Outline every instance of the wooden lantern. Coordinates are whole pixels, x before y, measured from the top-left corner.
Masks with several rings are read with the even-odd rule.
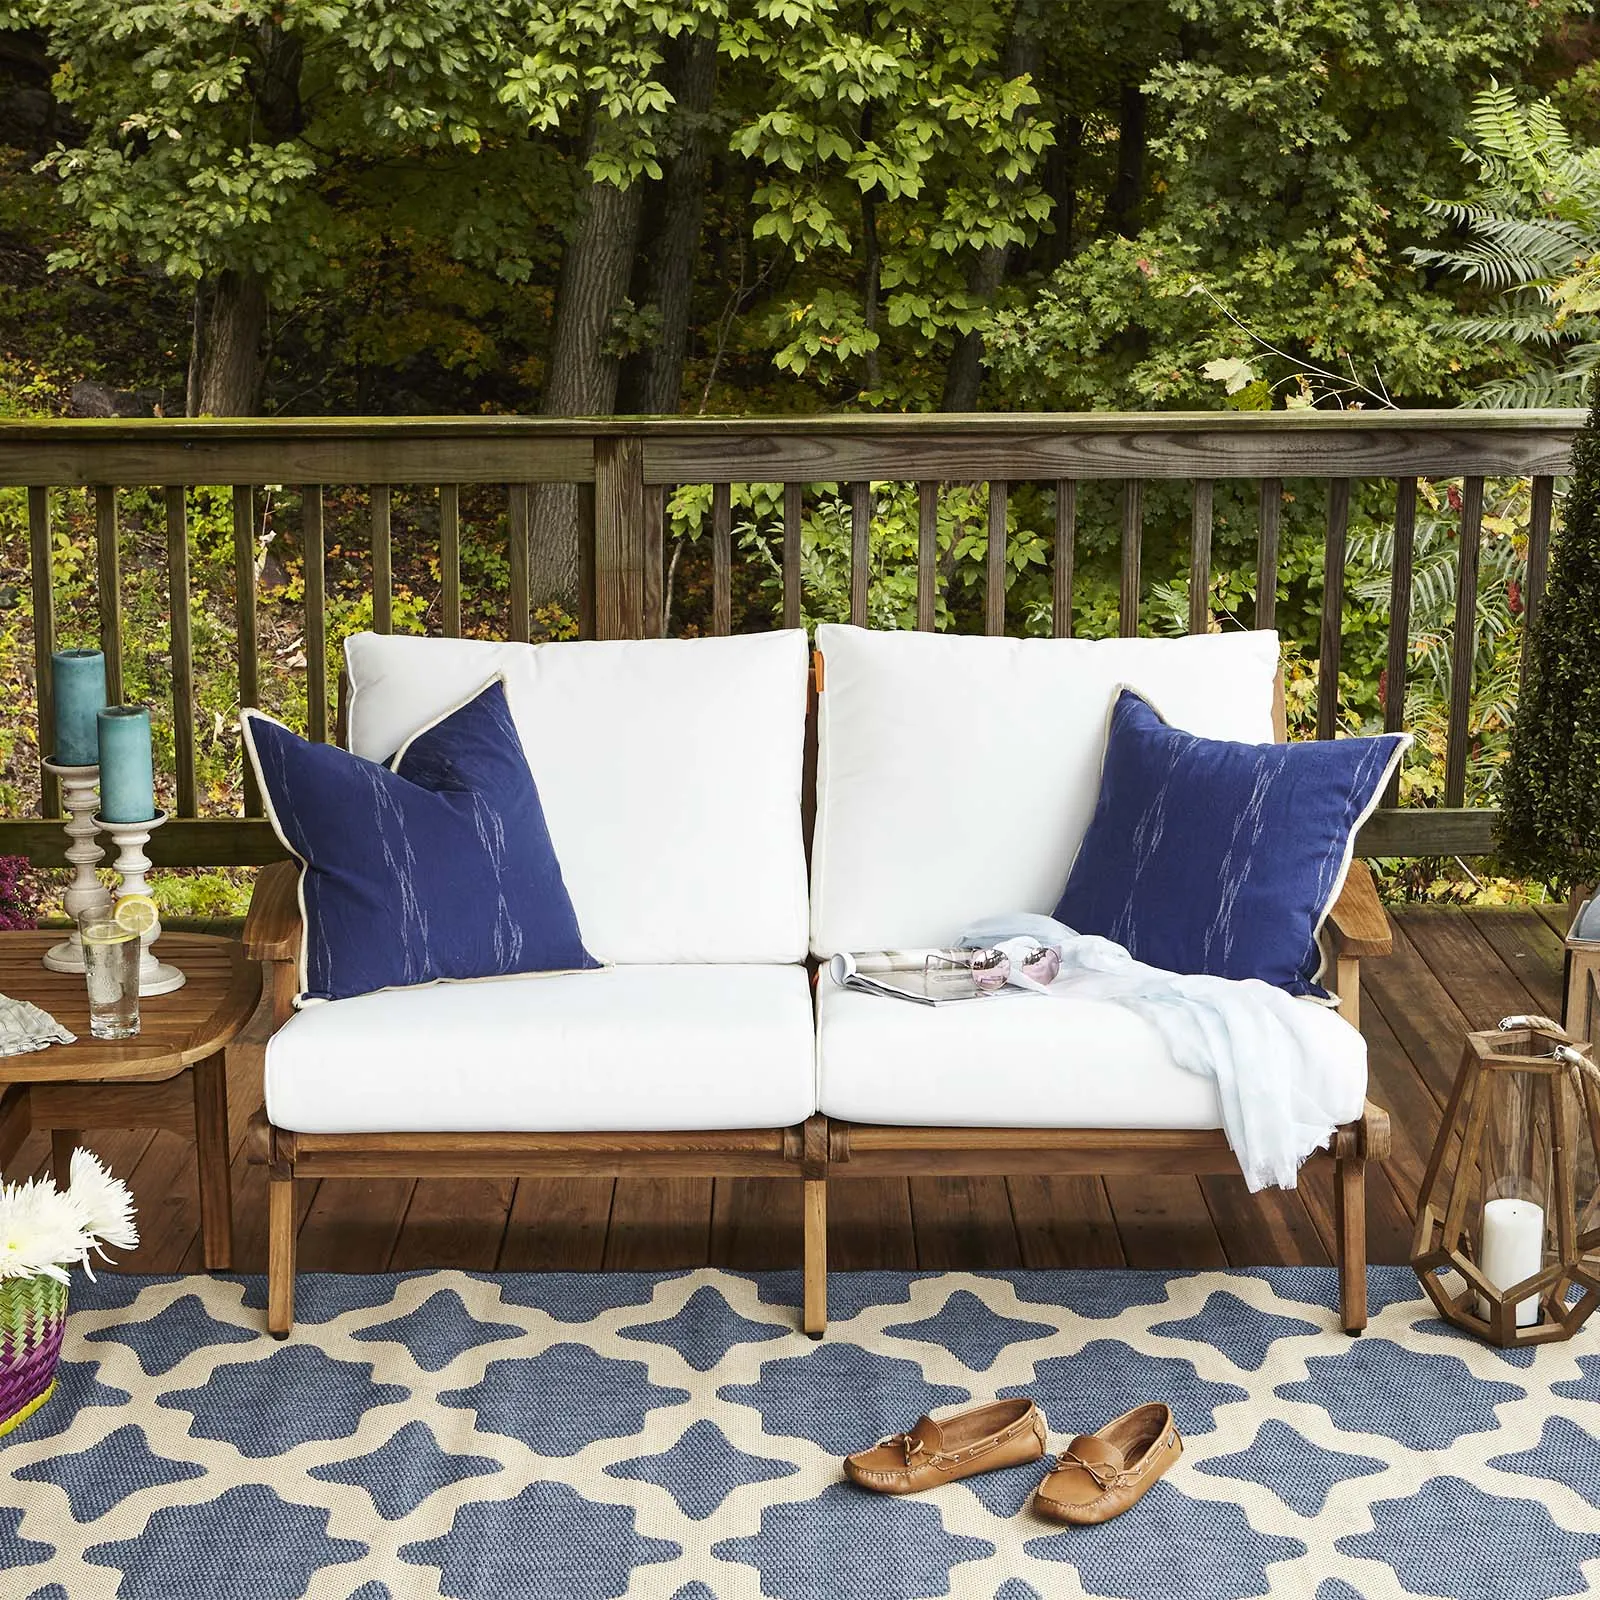
[[[1580,1173],[1593,1173],[1600,1142],[1600,1078],[1589,1045],[1577,1045],[1548,1017],[1505,1018],[1498,1029],[1471,1033],[1422,1184],[1411,1265],[1443,1318],[1504,1348],[1567,1339],[1600,1304],[1600,1195],[1580,1188]]]
[[[1582,902],[1565,941],[1564,1027],[1571,1038],[1595,1045],[1600,1031],[1600,895]]]

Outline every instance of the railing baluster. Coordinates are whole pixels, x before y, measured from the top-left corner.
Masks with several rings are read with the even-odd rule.
[[[1122,637],[1137,637],[1139,624],[1142,526],[1142,480],[1130,479],[1124,482],[1122,507],[1119,630]]]
[[[991,479],[988,486],[986,586],[985,591],[985,633],[991,637],[1005,634],[1006,614],[1007,542],[1007,516],[1009,497],[1009,485],[1005,480]]]
[[[255,504],[253,487],[235,484],[231,489],[234,557],[235,621],[239,704],[241,709],[259,704],[259,663],[257,638],[255,540]],[[252,764],[245,758],[243,764],[245,811],[246,816],[262,815],[261,799]]]
[[[100,643],[105,657],[108,700],[113,704],[123,703],[123,688],[119,534],[115,487],[97,484],[93,491],[96,532],[97,578]]]
[[[1254,626],[1259,629],[1275,628],[1280,529],[1283,491],[1281,478],[1262,478],[1259,487],[1258,511],[1257,585]]]
[[[191,627],[190,570],[186,508],[187,491],[183,486],[169,486],[166,491],[166,513],[176,812],[181,818],[198,815],[195,764],[195,711]]]
[[[1077,480],[1061,479],[1056,481],[1056,522],[1053,561],[1053,586],[1052,629],[1054,638],[1067,638],[1072,636],[1072,601],[1073,597],[1077,495]]]
[[[460,637],[462,629],[462,612],[460,551],[459,486],[447,483],[439,488],[441,599],[441,623],[444,637]]]
[[[917,484],[918,500],[918,520],[916,627],[919,631],[934,631],[936,620],[937,578],[937,523],[939,483],[922,481]]]
[[[1409,661],[1409,625],[1412,595],[1417,479],[1410,477],[1397,480],[1391,580],[1389,630],[1385,685],[1384,726],[1388,733],[1403,730]],[[1390,781],[1382,804],[1390,806],[1398,805],[1400,773],[1397,769]]]
[[[798,628],[802,621],[803,494],[804,484],[797,482],[784,483],[784,525],[782,562],[783,580],[783,627]]]
[[[713,605],[712,632],[714,636],[727,636],[731,631],[731,484],[720,482],[712,486]]]
[[[1329,479],[1325,537],[1324,578],[1320,631],[1317,736],[1325,740],[1334,738],[1337,732],[1339,703],[1339,675],[1342,651],[1342,613],[1348,520],[1351,487],[1349,478]]]
[[[1450,808],[1464,807],[1468,757],[1470,709],[1477,635],[1477,599],[1479,560],[1484,493],[1483,477],[1466,477],[1463,482],[1452,654],[1444,804]]]
[[[664,631],[664,590],[665,530],[667,486],[646,486],[644,492],[644,558],[643,583],[644,635],[650,638],[660,638]]]
[[[527,642],[531,637],[530,587],[530,492],[527,484],[508,485],[508,513],[507,517],[510,600],[510,636],[514,641]]]
[[[596,582],[595,571],[596,549],[596,485],[592,481],[577,484],[577,502],[579,569],[579,637],[588,640],[596,639]],[[664,620],[659,624],[658,632],[664,632]]]
[[[328,742],[328,706],[324,526],[322,485],[302,487],[302,502],[305,627],[305,650],[307,665],[307,737],[313,741]]]
[[[53,582],[53,560],[48,487],[30,487],[27,495],[29,529],[38,750],[41,760],[54,754],[54,724],[52,656],[55,648],[56,624]],[[42,815],[52,817],[60,815],[59,786],[57,778],[41,769]]]
[[[644,634],[643,588],[645,501],[643,440],[638,436],[597,436],[593,445],[595,504],[594,560],[595,636],[602,639],[638,639]]]
[[[1214,495],[1214,484],[1210,479],[1194,480],[1190,543],[1190,584],[1188,630],[1192,635],[1208,632],[1210,621],[1209,598],[1209,575],[1211,562]]]
[[[391,527],[391,487],[386,484],[374,484],[370,490],[370,513],[371,521],[373,630],[380,634],[390,634],[393,626],[393,593]]]
[[[1543,599],[1547,580],[1555,479],[1549,476],[1537,476],[1532,478],[1527,560],[1522,595],[1523,610],[1522,617],[1523,638],[1522,671],[1526,672],[1527,646]]]
[[[869,618],[870,549],[871,481],[852,482],[849,487],[851,520],[850,620],[856,626],[867,627]]]

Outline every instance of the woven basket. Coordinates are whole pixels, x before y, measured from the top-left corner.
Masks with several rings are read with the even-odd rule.
[[[68,1285],[48,1277],[0,1279],[0,1435],[6,1434],[29,1418],[51,1395],[66,1322]]]

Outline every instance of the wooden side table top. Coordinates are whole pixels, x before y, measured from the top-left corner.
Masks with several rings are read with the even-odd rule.
[[[58,929],[0,933],[0,993],[41,1006],[78,1038],[73,1045],[53,1045],[42,1051],[0,1058],[0,1085],[18,1082],[36,1083],[152,1080],[168,1077],[210,1056],[234,1040],[255,1011],[261,995],[261,968],[246,958],[239,941],[205,934],[163,933],[156,947],[159,956],[185,971],[187,984],[170,994],[140,998],[141,1033],[135,1038],[119,1041],[94,1039],[90,1036],[86,981],[82,973],[55,973],[42,967],[41,956],[63,936]]]

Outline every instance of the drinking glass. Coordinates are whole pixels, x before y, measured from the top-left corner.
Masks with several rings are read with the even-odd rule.
[[[78,920],[83,949],[88,993],[91,1036],[101,1040],[127,1039],[140,1034],[139,979],[141,940],[137,933],[114,922],[107,908],[82,912]]]

